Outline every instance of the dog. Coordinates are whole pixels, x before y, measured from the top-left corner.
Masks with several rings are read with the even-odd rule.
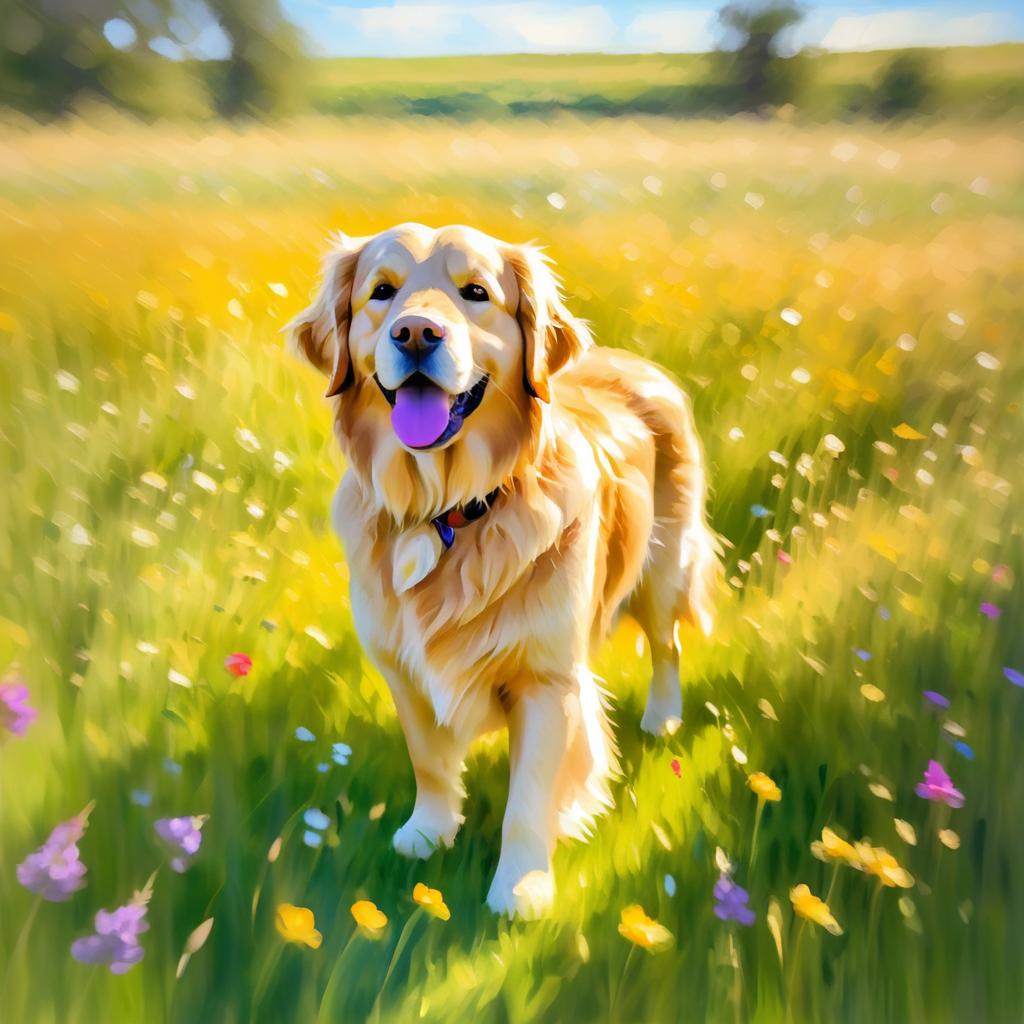
[[[497,913],[537,918],[555,899],[552,854],[558,838],[588,836],[594,818],[612,805],[609,784],[617,771],[617,752],[607,716],[607,697],[587,664],[620,609],[635,616],[651,644],[653,677],[641,725],[650,734],[672,733],[680,723],[679,623],[687,620],[709,634],[721,547],[706,518],[706,471],[688,397],[664,372],[638,355],[595,345],[588,326],[570,312],[549,260],[535,246],[509,244],[462,225],[433,229],[409,222],[367,238],[334,237],[313,302],[287,326],[297,352],[328,377],[335,432],[348,464],[332,505],[332,522],[347,551],[353,617],[361,642],[389,684],[417,782],[414,810],[392,840],[397,852],[415,858],[452,845],[463,820],[463,761],[475,737],[506,725],[509,732],[510,781],[500,854],[486,904]]]

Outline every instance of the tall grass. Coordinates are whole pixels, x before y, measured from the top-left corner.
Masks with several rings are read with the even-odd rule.
[[[1024,913],[1021,736],[1024,698],[1002,669],[1023,669],[1019,488],[1024,487],[1021,134],[959,126],[890,129],[567,121],[475,127],[312,121],[286,131],[33,130],[0,139],[0,523],[0,663],[24,677],[40,719],[0,748],[0,950],[5,1018],[13,1021],[484,1020],[1018,1020],[1023,999],[1016,928]],[[469,222],[504,237],[545,241],[600,341],[642,351],[675,371],[692,394],[713,480],[712,521],[730,545],[715,637],[683,636],[684,728],[669,741],[642,740],[638,725],[650,662],[636,626],[625,620],[594,665],[614,693],[624,774],[591,842],[557,852],[559,899],[551,920],[531,925],[495,920],[482,905],[498,849],[508,764],[504,738],[481,741],[469,759],[467,823],[454,848],[416,865],[395,856],[389,838],[412,806],[413,782],[389,695],[352,634],[343,557],[326,524],[326,506],[340,471],[320,382],[283,352],[279,326],[304,303],[328,229],[369,232],[403,219]],[[69,944],[90,930],[96,910],[124,903],[158,866],[141,964],[122,977],[71,960]],[[89,885],[66,904],[36,902],[15,880],[15,865],[89,800],[96,803],[81,848]],[[825,827],[888,849],[916,880],[911,889],[882,889],[871,875],[815,860],[809,847]],[[186,874],[172,873],[152,831],[155,817],[209,813],[200,854]],[[636,902],[676,935],[670,951],[635,955],[617,929],[621,909]],[[710,892],[726,857],[758,917],[749,930],[716,919]],[[325,939],[318,951],[284,944],[273,926],[278,902],[311,907]],[[942,761],[967,799],[962,810],[937,807],[914,795],[930,757]],[[843,936],[794,917],[787,893],[800,882],[828,900]],[[410,893],[418,880],[440,889],[452,911],[449,923],[416,912]],[[357,931],[348,907],[365,896],[391,918],[376,940]],[[783,791],[761,814],[752,858],[757,802],[746,781],[749,771],[766,771]],[[332,819],[320,849],[304,844],[303,812],[316,806]],[[212,916],[211,936],[174,977],[188,934]],[[253,655],[252,675],[235,679],[222,664],[233,650]],[[353,747],[347,767],[330,760],[334,741]],[[922,697],[928,689],[952,701],[944,713]]]

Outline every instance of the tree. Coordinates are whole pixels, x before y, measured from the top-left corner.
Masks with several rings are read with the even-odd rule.
[[[801,58],[784,56],[780,48],[783,35],[802,20],[804,13],[795,3],[781,2],[749,3],[729,3],[719,11],[719,20],[733,43],[724,53],[726,64],[726,80],[733,90],[735,104],[741,109],[753,111],[790,102],[797,96],[803,69]]]
[[[896,54],[884,69],[878,83],[875,94],[875,108],[882,117],[894,117],[927,110],[932,104],[936,91],[936,77],[928,54],[921,51],[908,50]]]
[[[224,65],[217,93],[218,109],[226,116],[258,116],[282,112],[292,107],[297,95],[302,48],[300,33],[284,17],[278,0],[208,0],[208,5],[231,43],[231,53]]]

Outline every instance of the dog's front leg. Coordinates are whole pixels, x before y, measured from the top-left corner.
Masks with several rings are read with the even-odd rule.
[[[569,745],[572,722],[571,685],[553,680],[533,683],[515,696],[508,710],[510,777],[509,794],[503,825],[501,850],[495,875],[487,899],[488,906],[495,912],[530,918],[543,915],[551,905],[555,891],[551,859],[558,833],[558,803],[562,768]]]
[[[393,837],[393,845],[398,852],[409,857],[424,858],[440,847],[450,847],[464,819],[461,812],[465,794],[462,778],[463,760],[474,736],[469,729],[438,725],[433,707],[412,682],[395,672],[385,672],[392,693],[414,771],[416,786],[416,800],[411,816]]]

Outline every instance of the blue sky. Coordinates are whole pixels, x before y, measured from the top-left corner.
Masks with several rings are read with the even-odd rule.
[[[304,30],[314,52],[338,56],[414,56],[524,52],[698,52],[712,48],[721,37],[715,20],[718,4],[707,0],[648,0],[630,4],[621,0],[566,0],[544,3],[527,0],[482,0],[472,3],[461,0],[358,0],[349,3],[326,0],[281,0],[286,15]],[[793,39],[794,44],[820,46],[837,51],[920,45],[982,44],[1024,40],[1024,7],[1004,0],[958,3],[868,0],[811,7]]]

